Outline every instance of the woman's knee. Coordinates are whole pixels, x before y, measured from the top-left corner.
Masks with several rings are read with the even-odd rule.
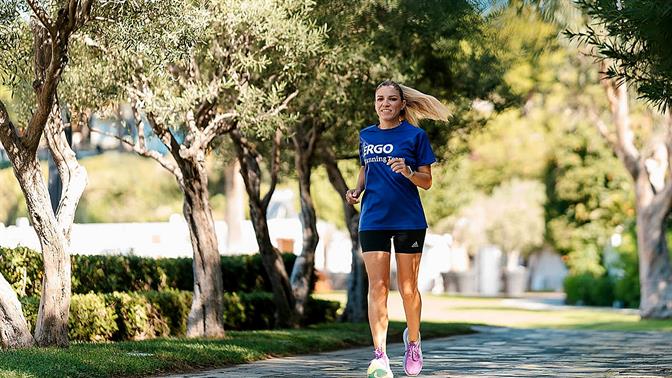
[[[389,281],[382,279],[375,279],[369,281],[369,295],[378,298],[387,296],[389,291]]]
[[[419,298],[420,298],[420,294],[418,289],[417,286],[411,285],[400,285],[399,289],[401,297],[404,302],[410,301],[414,301]]]

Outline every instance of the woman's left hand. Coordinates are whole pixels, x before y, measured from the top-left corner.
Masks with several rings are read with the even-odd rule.
[[[411,172],[409,168],[405,163],[405,160],[402,158],[391,158],[387,160],[387,165],[389,165],[394,172],[401,174],[406,178],[410,178]]]

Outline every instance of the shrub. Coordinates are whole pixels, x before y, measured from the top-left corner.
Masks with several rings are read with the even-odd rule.
[[[172,289],[193,291],[193,271],[191,258],[161,258],[157,259],[132,256],[106,255],[72,255],[72,293],[83,294],[91,292],[102,293],[143,291]],[[19,296],[28,296],[39,295],[43,271],[41,255],[37,252],[26,248],[17,248],[13,249],[1,248],[0,253],[0,271],[13,286]],[[221,263],[224,285],[224,292],[240,292],[273,291],[259,254],[250,255],[222,256]],[[296,256],[290,253],[282,255],[287,272],[291,272]],[[311,279],[311,292],[314,287],[316,279],[315,273]]]
[[[636,253],[637,252],[629,254],[624,253],[620,255],[623,272],[623,276],[615,282],[614,293],[615,299],[621,302],[624,307],[633,308],[638,308],[640,304],[640,287],[639,272],[638,257]]]
[[[90,293],[91,294],[77,295],[72,297],[70,308],[70,316],[68,320],[68,334],[70,339],[85,341],[100,341],[111,340],[113,335],[118,331],[117,316],[115,309],[107,305],[103,296],[98,294]]]
[[[149,301],[156,309],[162,318],[167,322],[171,336],[186,336],[187,322],[192,300],[192,292],[188,291],[181,291],[173,289],[168,289],[164,291],[151,291],[143,293]]]
[[[13,249],[0,247],[0,272],[11,285],[19,297],[39,295],[43,273],[42,255],[26,247],[18,247]]]
[[[140,340],[150,338],[166,336],[170,334],[168,323],[153,304],[149,302],[148,298],[138,293],[129,293],[116,292],[104,296],[109,306],[113,306],[117,314],[117,322],[118,330],[113,337],[116,340]]]
[[[340,304],[338,301],[334,301],[317,299],[311,297],[306,304],[304,320],[304,325],[329,322],[333,322],[337,320],[337,313],[340,308]]]
[[[257,292],[245,293],[240,293],[240,298],[245,310],[245,319],[238,329],[271,329],[275,327],[275,317],[276,307],[273,298],[273,294],[269,292],[255,291]]]
[[[579,273],[581,274],[571,275],[566,277],[564,283],[564,288],[566,295],[566,303],[570,304],[600,306],[612,306],[614,299],[614,282],[608,275],[596,276],[591,273]]]
[[[160,292],[152,291],[141,293],[73,294],[68,325],[71,340],[86,341],[133,340],[167,336],[185,336],[188,316],[192,298],[192,292],[173,290],[168,290]],[[228,293],[224,295],[224,315],[225,329],[233,330],[272,329],[275,325],[274,315],[275,309],[271,292],[254,292],[252,293]],[[341,303],[332,301],[318,300],[310,298],[306,307],[305,325],[334,320]],[[35,327],[39,303],[39,297],[21,297],[24,313],[31,329]]]
[[[30,330],[34,330],[37,319],[38,310],[39,308],[40,298],[35,296],[27,296],[19,298],[22,306],[22,309]]]

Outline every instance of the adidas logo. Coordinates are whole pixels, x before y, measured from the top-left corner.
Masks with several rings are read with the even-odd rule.
[[[415,248],[419,247],[419,245],[417,241],[415,241],[412,245],[412,246],[410,247]]]

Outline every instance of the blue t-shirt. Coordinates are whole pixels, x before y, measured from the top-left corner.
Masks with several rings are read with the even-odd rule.
[[[363,231],[370,230],[390,230],[421,229],[428,228],[417,188],[410,180],[399,173],[395,173],[387,163],[389,158],[404,158],[406,163],[415,171],[420,166],[432,165],[436,160],[426,133],[421,129],[404,121],[398,126],[391,129],[381,129],[376,125],[370,126],[360,131],[360,164],[365,167],[365,189],[363,197],[359,229]]]

